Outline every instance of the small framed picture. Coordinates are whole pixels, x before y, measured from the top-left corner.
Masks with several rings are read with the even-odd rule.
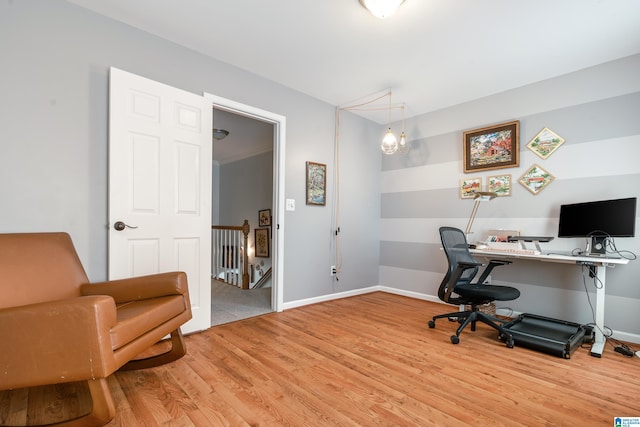
[[[463,199],[474,198],[476,192],[482,191],[482,177],[476,177],[474,178],[465,178],[460,180],[460,197]]]
[[[522,185],[533,194],[536,195],[540,192],[556,178],[538,165],[534,164],[535,165],[531,166],[519,180]]]
[[[322,206],[326,205],[326,165],[307,161],[306,164],[306,205],[318,205]]]
[[[463,165],[464,173],[471,173],[476,171],[515,167],[519,166],[519,120],[501,124],[468,131],[463,133]]]
[[[511,186],[512,178],[511,174],[507,174],[503,175],[489,176],[488,179],[488,191],[495,192],[499,196],[511,196]]]
[[[269,250],[270,246],[269,241],[269,228],[257,228],[254,230],[255,236],[255,257],[269,257]]]
[[[259,210],[259,227],[266,227],[271,226],[271,209],[266,209],[262,210]]]
[[[546,127],[536,135],[527,145],[528,148],[543,159],[546,159],[566,141],[561,137]]]

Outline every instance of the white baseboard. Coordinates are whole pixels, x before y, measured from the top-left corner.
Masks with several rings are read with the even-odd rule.
[[[380,291],[422,300],[438,303],[445,305],[450,305],[443,302],[436,296],[410,291],[403,290],[385,286],[376,285],[371,287],[325,295],[317,297],[283,303],[283,310],[339,299],[354,296]],[[640,344],[640,335],[627,333],[619,331],[613,331],[613,338],[622,341]],[[499,308],[496,310],[497,314],[508,316],[514,318],[523,313],[517,312],[508,309],[503,309]]]

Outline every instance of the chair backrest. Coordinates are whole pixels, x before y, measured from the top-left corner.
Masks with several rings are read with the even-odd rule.
[[[17,233],[15,234],[0,234],[0,308],[19,306],[29,304],[70,298],[80,296],[80,285],[89,282],[69,235],[65,233]]]
[[[454,304],[458,303],[456,298],[447,298],[449,281],[456,270],[459,262],[476,262],[469,251],[467,241],[463,231],[457,228],[451,227],[440,227],[439,232],[444,251],[446,255],[448,263],[448,269],[438,290],[438,296],[443,301]],[[466,270],[456,284],[461,284],[470,283],[478,271],[478,267]]]

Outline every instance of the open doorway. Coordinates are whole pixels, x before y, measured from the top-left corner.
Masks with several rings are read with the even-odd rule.
[[[247,219],[251,229],[248,234],[247,255],[249,286],[235,286],[218,279],[217,273],[212,270],[212,326],[251,317],[273,311],[281,311],[282,294],[279,270],[282,245],[279,235],[283,225],[280,219],[283,175],[280,167],[284,158],[284,117],[209,95],[213,102],[213,129],[222,129],[227,132],[218,132],[213,141],[212,225],[240,225]],[[268,247],[260,246],[261,238],[268,236]]]

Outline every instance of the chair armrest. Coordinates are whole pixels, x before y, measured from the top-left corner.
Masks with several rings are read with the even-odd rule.
[[[176,295],[188,295],[188,286],[186,274],[183,272],[169,272],[158,274],[128,278],[90,284],[85,284],[81,286],[81,293],[84,295],[108,295],[115,299],[116,304],[132,301],[148,299],[165,296]]]
[[[116,368],[111,347],[110,330],[117,322],[115,301],[107,296],[89,296],[0,309],[0,340],[2,347],[0,354],[0,390],[91,379],[109,376]]]
[[[498,266],[500,266],[512,264],[512,262],[513,261],[492,259],[484,270],[477,282],[477,284],[484,284],[486,280],[491,273],[494,268]]]
[[[483,265],[482,263],[465,261],[462,261],[458,262],[458,268],[462,268],[463,270],[476,267],[479,267]]]
[[[453,291],[456,285],[462,276],[465,270],[466,270],[484,265],[476,262],[467,262],[459,262],[456,269],[450,277],[448,283],[444,297],[444,301],[448,302]]]

